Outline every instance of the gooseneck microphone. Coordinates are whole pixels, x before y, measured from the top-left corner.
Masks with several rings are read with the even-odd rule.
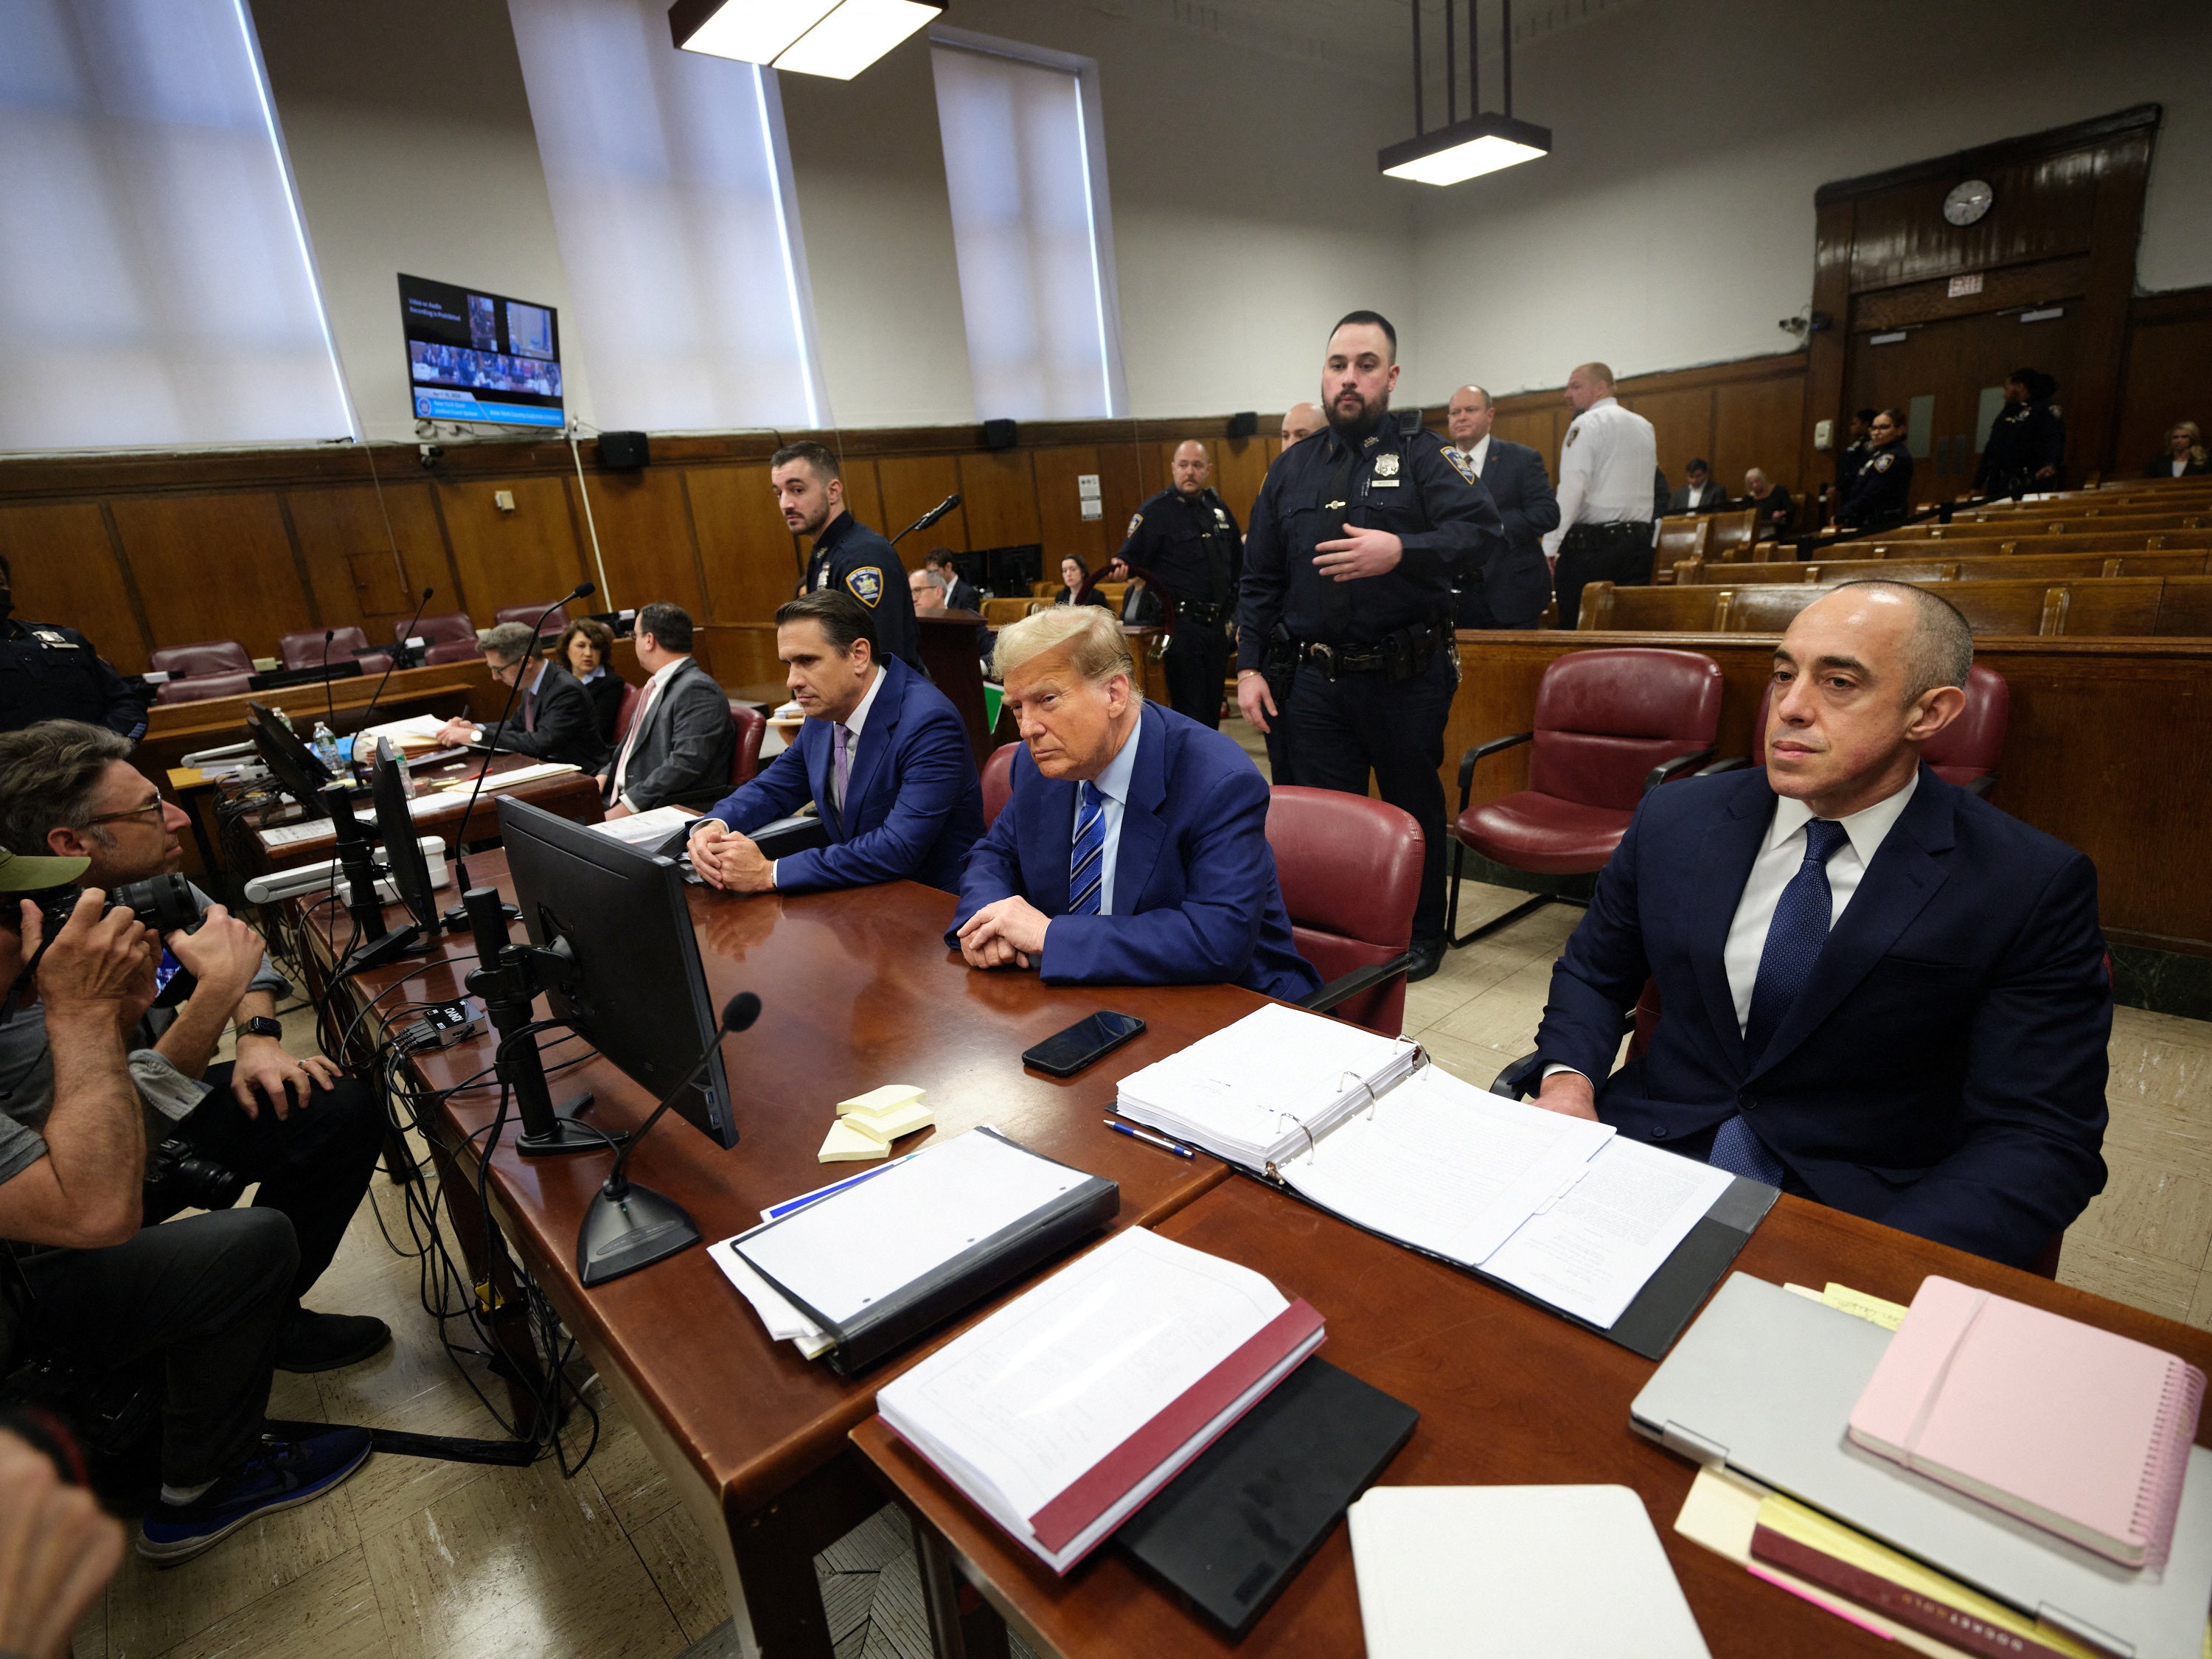
[[[322,658],[323,682],[325,689],[326,725],[335,738],[336,726],[334,693],[329,672],[329,654],[335,635],[335,628],[326,628],[324,637]],[[350,778],[353,775],[351,763],[352,744],[349,740],[343,746],[347,757],[346,777]]]
[[[489,740],[465,809],[454,831],[453,863],[457,892],[466,894],[470,885],[465,859],[465,832],[496,748]],[[518,666],[496,725],[503,729],[511,712],[529,660],[534,656],[538,636],[546,617],[571,600],[588,598],[597,590],[589,580],[579,583],[569,593],[544,607],[532,625],[532,646]],[[447,931],[458,931],[471,925],[465,902],[444,911],[441,920]],[[518,914],[510,907],[502,907],[509,916]]]
[[[405,652],[404,641],[411,635],[435,589],[426,586],[422,594],[416,611],[400,636],[395,649],[387,654],[387,665],[365,714],[363,723],[364,729],[374,723],[374,715],[392,673]],[[328,647],[326,639],[325,657]]]
[[[744,1031],[757,1019],[763,1006],[757,995],[747,991],[732,997],[723,1007],[719,1023],[693,1066],[667,1094],[622,1147],[601,1189],[592,1197],[578,1230],[577,1263],[580,1282],[588,1288],[662,1260],[699,1241],[702,1236],[685,1210],[665,1195],[626,1180],[629,1158],[661,1116],[696,1081],[720,1049],[723,1036]]]
[[[930,527],[962,503],[963,496],[955,491],[890,539],[894,545],[907,535]]]

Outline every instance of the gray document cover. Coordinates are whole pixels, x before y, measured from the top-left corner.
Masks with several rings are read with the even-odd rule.
[[[1721,1462],[1764,1485],[1781,1490],[1987,1594],[2131,1659],[2199,1659],[2212,1589],[2212,1450],[2193,1447],[2169,1561],[2163,1572],[2125,1568],[1849,1443],[1847,1418],[1891,1338],[1882,1328],[1741,1273],[1733,1273],[1631,1406],[1634,1430],[1700,1463]]]

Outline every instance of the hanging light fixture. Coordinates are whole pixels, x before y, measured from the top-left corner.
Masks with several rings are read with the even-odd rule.
[[[677,0],[668,11],[672,37],[678,48],[830,78],[850,80],[944,11],[944,0]]]
[[[1468,117],[1461,120],[1456,106],[1455,9],[1459,0],[1444,0],[1447,124],[1434,131],[1424,131],[1424,70],[1420,24],[1422,0],[1412,0],[1415,137],[1381,150],[1377,167],[1386,175],[1445,186],[1549,154],[1552,142],[1551,130],[1512,118],[1510,0],[1502,0],[1502,113],[1481,113],[1477,29],[1479,0],[1468,0]]]

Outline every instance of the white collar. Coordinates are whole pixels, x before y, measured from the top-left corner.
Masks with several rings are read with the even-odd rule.
[[[1870,866],[1878,849],[1909,805],[1917,787],[1919,772],[1917,767],[1903,787],[1891,795],[1839,820],[1862,865]],[[1773,823],[1766,844],[1768,850],[1778,848],[1814,817],[1813,810],[1802,800],[1777,795]]]
[[[887,670],[879,664],[874,666],[872,681],[854,710],[842,723],[856,739],[860,735],[874,701],[888,677]]]
[[[647,689],[663,685],[665,682],[681,671],[692,659],[688,653],[677,658],[653,673],[647,682]]]
[[[1594,402],[1589,410],[1583,412],[1586,414],[1598,410],[1618,406],[1617,398],[1609,395]]]
[[[527,684],[519,688],[523,694],[534,696],[542,684],[549,664],[541,658],[537,664],[536,672],[530,678]]]

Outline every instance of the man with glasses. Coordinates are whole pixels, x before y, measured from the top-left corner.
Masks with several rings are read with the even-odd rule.
[[[297,1238],[298,1262],[277,1340],[276,1364],[294,1372],[331,1370],[367,1358],[389,1343],[389,1328],[379,1318],[310,1312],[298,1300],[328,1266],[363,1194],[382,1145],[385,1122],[369,1089],[318,1054],[300,1060],[284,1050],[275,997],[290,987],[267,963],[260,937],[195,889],[205,915],[197,929],[167,936],[165,960],[191,972],[195,985],[177,1007],[149,1009],[130,1042],[167,1062],[168,1088],[141,1091],[157,1119],[155,1141],[174,1136],[197,1156],[258,1187],[254,1207],[283,1212]],[[83,883],[107,890],[178,870],[183,860],[178,833],[189,821],[128,763],[129,743],[112,733],[80,722],[52,720],[0,736],[0,848],[22,856],[84,860]],[[215,1207],[182,1182],[149,1186],[145,1220],[150,1225],[185,1207]],[[32,1101],[53,1089],[52,1056],[37,1054],[14,1090]],[[44,1022],[37,1006],[18,1012],[7,1031],[18,1046]],[[214,1063],[226,1029],[236,1035],[234,1061]]]

